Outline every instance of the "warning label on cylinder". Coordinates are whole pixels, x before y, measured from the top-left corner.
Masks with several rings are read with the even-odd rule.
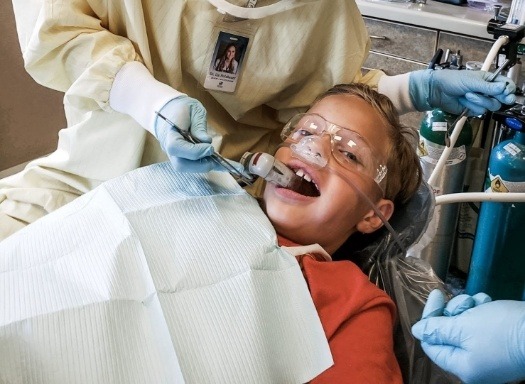
[[[491,180],[490,187],[491,191],[494,192],[506,193],[509,192],[499,175]]]
[[[445,146],[433,143],[426,139],[421,137],[418,148],[418,154],[421,159],[435,165],[438,161],[445,148]],[[463,144],[462,146],[452,148],[448,159],[445,165],[452,165],[457,164],[466,159],[467,155],[466,148]]]
[[[513,192],[511,193],[521,192],[525,192],[525,181],[517,182],[507,181],[503,179],[500,175],[493,175],[489,173],[489,180],[487,180],[486,192],[504,193]]]

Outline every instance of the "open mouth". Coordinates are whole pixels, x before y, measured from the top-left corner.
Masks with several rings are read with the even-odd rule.
[[[305,196],[316,197],[320,196],[320,192],[318,187],[316,183],[312,181],[311,176],[301,169],[295,170],[296,177],[293,181],[287,188],[295,192]]]

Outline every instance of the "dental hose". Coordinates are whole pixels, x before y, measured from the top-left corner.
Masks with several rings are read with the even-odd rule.
[[[444,149],[435,167],[428,180],[428,185],[435,186],[437,179],[442,171],[452,151],[467,118],[466,115],[469,110],[464,110],[459,120],[454,124],[452,132],[450,136],[448,145]],[[501,47],[505,45],[509,42],[509,36],[500,36],[494,43],[481,68],[482,71],[488,71]]]
[[[438,196],[436,196],[435,201],[436,205],[445,204],[465,202],[493,202],[512,203],[525,202],[525,193],[520,192],[498,193],[474,192],[463,192],[461,193],[456,193]]]

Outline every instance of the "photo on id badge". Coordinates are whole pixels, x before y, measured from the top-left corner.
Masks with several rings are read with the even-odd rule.
[[[241,69],[249,39],[246,37],[232,34],[220,31],[214,50],[214,51],[207,75],[205,80],[204,87],[211,90],[217,90],[225,92],[234,92]]]

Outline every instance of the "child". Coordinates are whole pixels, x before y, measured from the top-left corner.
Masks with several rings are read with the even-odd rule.
[[[286,143],[276,152],[276,157],[306,179],[315,183],[320,196],[305,196],[298,192],[267,184],[264,194],[264,209],[280,237],[280,245],[319,243],[328,254],[334,254],[355,231],[370,233],[382,226],[381,220],[371,206],[367,196],[386,220],[391,216],[395,202],[404,202],[414,194],[421,180],[419,160],[404,135],[410,132],[402,127],[392,105],[388,99],[364,85],[353,84],[336,86],[317,98],[307,114],[294,117],[283,130]],[[328,261],[318,256],[300,256],[299,261],[330,344],[334,365],[311,382],[314,383],[402,383],[399,370],[393,353],[392,332],[395,316],[394,306],[386,294],[367,281],[366,277],[353,263],[346,261]],[[333,129],[332,137],[325,132]],[[324,135],[316,134],[324,129]],[[341,133],[346,129],[354,132]],[[326,164],[320,169],[319,163]]]
[[[184,175],[158,165],[141,169],[106,183],[0,243],[0,276],[10,277],[3,283],[4,307],[0,309],[0,345],[4,345],[0,367],[0,381],[26,372],[53,381],[75,382],[77,377],[90,377],[90,382],[128,382],[145,376],[150,383],[166,381],[168,366],[179,359],[183,377],[190,382],[298,382],[286,379],[288,345],[283,345],[282,319],[294,318],[286,332],[308,329],[307,307],[283,306],[284,302],[296,303],[303,290],[317,318],[323,343],[295,344],[299,365],[313,365],[298,354],[328,341],[334,365],[326,364],[307,379],[314,383],[402,383],[401,374],[393,352],[394,303],[368,279],[351,261],[330,261],[330,256],[355,232],[371,233],[383,225],[378,213],[388,219],[394,210],[394,202],[407,200],[417,188],[420,175],[417,156],[406,140],[390,100],[363,85],[340,85],[319,97],[309,111],[292,119],[283,130],[284,143],[275,156],[318,189],[316,196],[267,184],[262,201],[265,218],[254,200],[239,188],[223,188],[224,175]],[[267,359],[256,379],[246,365],[254,363],[254,357]],[[268,218],[277,233],[279,243],[298,256],[296,260],[276,246]],[[243,300],[246,290],[255,295],[245,306]],[[306,251],[296,244],[316,244]],[[18,308],[35,300],[39,305]],[[74,353],[69,353],[70,341],[74,339]],[[53,368],[59,360],[65,369]],[[258,339],[252,344],[246,333]],[[231,355],[234,345],[240,353]],[[83,360],[83,369],[74,368]],[[251,354],[253,348],[263,352]],[[255,360],[254,369],[261,369]]]

